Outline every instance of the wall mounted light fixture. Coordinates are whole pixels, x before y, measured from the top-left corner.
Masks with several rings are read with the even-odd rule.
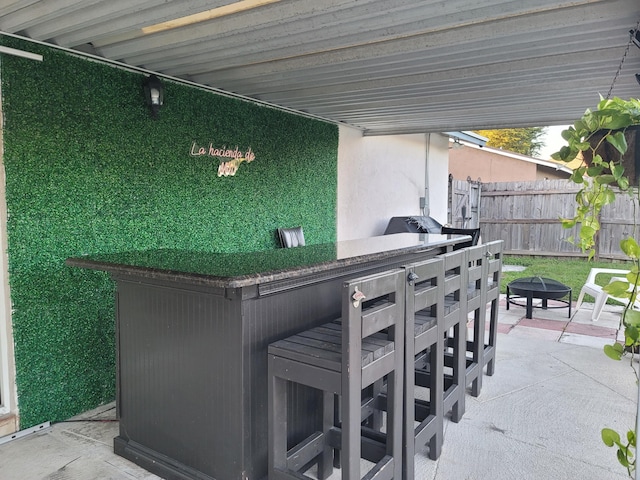
[[[639,49],[640,47],[640,30],[636,29],[634,31],[633,29],[629,31],[632,41]]]
[[[635,74],[636,81],[637,81],[639,85],[640,83],[640,73],[636,73],[638,74]]]
[[[162,83],[158,77],[154,75],[151,75],[145,79],[143,84],[144,86],[145,96],[148,104],[151,110],[151,114],[152,118],[157,118],[160,108],[163,104],[164,88]]]
[[[453,140],[454,141],[450,144],[449,149],[456,149],[463,148],[464,146],[460,141],[460,139],[456,137],[454,137]]]

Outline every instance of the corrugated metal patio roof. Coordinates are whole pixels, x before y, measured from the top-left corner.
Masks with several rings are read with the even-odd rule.
[[[629,43],[630,33],[640,19],[639,0],[583,0],[573,1],[525,0],[247,0],[236,2],[225,0],[5,0],[0,3],[0,31],[94,55],[167,76],[181,79],[361,128],[368,135],[564,124],[571,122],[608,93]],[[633,74],[640,72],[640,49],[631,44],[611,95],[627,98],[640,96],[640,88]]]

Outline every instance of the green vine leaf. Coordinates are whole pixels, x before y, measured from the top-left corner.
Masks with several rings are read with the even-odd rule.
[[[630,258],[635,260],[640,258],[640,247],[636,241],[633,237],[627,237],[620,242],[620,246],[622,251]]]
[[[599,154],[594,154],[593,156],[592,163],[595,165],[600,165],[604,164],[604,162],[601,155]]]
[[[577,149],[571,148],[567,146],[563,146],[559,152],[552,154],[553,159],[562,161],[569,162],[576,158],[578,151]]]
[[[587,225],[583,225],[580,229],[579,233],[581,242],[586,241],[590,241],[594,237],[597,230],[593,227]]]
[[[581,122],[576,122],[576,130],[583,130],[596,131],[599,125],[596,117],[588,108],[584,114]]]
[[[608,188],[606,188],[603,193],[604,195],[603,202],[602,200],[602,205],[604,205],[611,204],[615,202],[615,192]]]
[[[627,468],[631,465],[630,464],[627,458],[628,452],[624,451],[621,446],[617,452],[617,457],[620,464]]]
[[[574,127],[571,126],[561,132],[561,135],[563,139],[569,142],[575,139],[576,137],[576,131],[578,128],[577,124],[581,121],[578,121]]]
[[[586,173],[591,177],[595,177],[602,174],[604,170],[604,167],[600,165],[596,165],[587,168]]]
[[[638,340],[639,336],[639,332],[637,327],[636,326],[628,325],[625,329],[625,343],[627,346],[631,346],[636,344]]]
[[[610,174],[601,175],[599,174],[596,176],[594,176],[594,180],[599,184],[603,185],[604,184],[610,184],[615,182],[616,180],[614,176]]]
[[[610,447],[620,444],[620,438],[619,434],[615,431],[609,428],[603,428],[601,432],[602,439],[605,444]]]
[[[605,292],[612,296],[622,298],[629,298],[629,290],[630,284],[626,281],[613,281],[606,285],[603,289]]]
[[[580,184],[584,183],[584,175],[585,175],[587,171],[586,167],[578,167],[578,168],[574,170],[570,178],[574,183]]]
[[[624,318],[624,322],[627,327],[628,332],[624,333],[630,336],[633,340],[637,340],[638,336],[637,335],[637,329],[640,328],[640,311],[632,309],[627,311]],[[635,334],[632,329],[636,330]]]
[[[615,179],[619,181],[623,176],[625,170],[623,166],[620,164],[612,164],[611,169],[612,173]]]
[[[624,177],[622,177],[617,182],[620,189],[624,191],[628,190],[630,185],[629,184],[628,178]]]
[[[619,131],[612,134],[606,136],[606,141],[616,148],[622,155],[627,151],[627,144],[624,133],[623,131]]]
[[[610,358],[614,360],[621,360],[622,356],[624,353],[624,348],[620,343],[616,343],[612,345],[605,345],[603,349],[605,354]],[[604,429],[603,432],[604,434]],[[604,441],[604,436],[603,439]]]

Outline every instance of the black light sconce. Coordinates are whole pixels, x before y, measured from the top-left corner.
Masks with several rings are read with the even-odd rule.
[[[631,37],[631,41],[639,48],[640,48],[640,28],[639,30],[637,25],[635,30],[633,29],[629,31]],[[636,73],[638,74],[635,74],[636,81],[640,84],[640,74]]]
[[[630,30],[629,33],[630,33],[632,42],[639,48],[640,48],[640,30]]]
[[[144,86],[145,96],[148,104],[151,110],[151,115],[154,119],[158,117],[159,110],[163,103],[164,88],[162,83],[158,77],[154,75],[151,75],[146,78],[143,84]]]

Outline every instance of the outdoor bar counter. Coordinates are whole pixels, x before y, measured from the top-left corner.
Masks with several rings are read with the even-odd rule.
[[[67,259],[67,265],[109,272],[116,283],[117,387],[116,400],[120,435],[113,440],[116,453],[165,478],[186,479],[249,480],[266,478],[268,445],[267,430],[267,347],[269,343],[336,318],[341,312],[341,284],[346,279],[430,258],[452,248],[456,244],[470,239],[466,236],[401,233],[365,239],[249,253],[211,253],[163,250],[94,255]],[[292,437],[304,436],[319,421],[314,412],[316,393],[304,386],[290,392],[296,400],[289,412],[289,432]]]

